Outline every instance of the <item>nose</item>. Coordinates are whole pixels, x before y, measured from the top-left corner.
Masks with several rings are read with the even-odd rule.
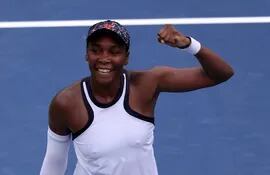
[[[104,51],[99,55],[98,60],[99,62],[104,64],[112,62],[111,61],[111,55],[106,51]]]

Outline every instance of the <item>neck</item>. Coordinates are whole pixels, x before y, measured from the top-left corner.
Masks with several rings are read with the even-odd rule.
[[[93,95],[96,99],[98,101],[102,103],[108,103],[112,101],[116,96],[118,91],[119,91],[120,85],[121,87],[122,73],[121,75],[116,77],[111,83],[106,84],[102,84],[96,81],[92,78],[91,79],[90,84],[91,82],[91,87]]]

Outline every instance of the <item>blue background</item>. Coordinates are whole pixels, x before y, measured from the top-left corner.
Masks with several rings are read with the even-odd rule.
[[[269,50],[270,24],[228,24],[226,25],[178,25],[177,28],[187,35],[191,35],[224,57],[235,69],[235,76],[225,83],[211,88],[185,93],[162,93],[156,108],[155,152],[160,175],[176,174],[191,175],[270,175],[270,169],[270,127],[269,91],[270,87]],[[23,175],[38,174],[44,157],[46,146],[47,119],[48,107],[51,99],[58,91],[89,74],[87,66],[84,60],[86,27],[74,27],[70,28],[38,28],[16,29],[0,29],[0,116],[1,120],[0,125],[1,138],[0,143],[0,175]],[[266,0],[250,1],[217,1],[211,0],[201,1],[197,0],[145,1],[93,1],[79,0],[75,1],[59,0],[30,0],[26,1],[10,0],[1,2],[0,9],[0,21],[57,20],[113,18],[126,18],[211,17],[256,16],[269,16],[270,2]],[[162,26],[128,26],[132,39],[129,69],[147,69],[157,65],[165,65],[179,67],[198,66],[197,61],[192,56],[175,49],[161,45],[156,40],[156,34]],[[67,174],[72,175],[76,159],[72,148]]]

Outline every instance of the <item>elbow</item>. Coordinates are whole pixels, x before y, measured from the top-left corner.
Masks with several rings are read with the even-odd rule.
[[[225,76],[225,81],[229,79],[234,75],[234,71],[232,67],[231,67],[226,71]]]
[[[234,70],[231,68],[227,70],[222,73],[222,75],[218,76],[216,79],[216,83],[218,83],[218,84],[226,81],[230,79],[234,74]]]
[[[230,79],[234,74],[234,70],[231,68],[230,72],[228,74],[228,79]]]

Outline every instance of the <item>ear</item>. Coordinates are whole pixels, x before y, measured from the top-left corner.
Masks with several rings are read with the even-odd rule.
[[[125,61],[124,65],[127,65],[129,60],[129,54],[130,54],[128,50],[126,53]]]
[[[89,50],[88,44],[85,51],[85,61],[88,62],[88,48]]]
[[[89,62],[89,57],[88,50],[87,48],[85,55],[85,61],[88,62]]]

